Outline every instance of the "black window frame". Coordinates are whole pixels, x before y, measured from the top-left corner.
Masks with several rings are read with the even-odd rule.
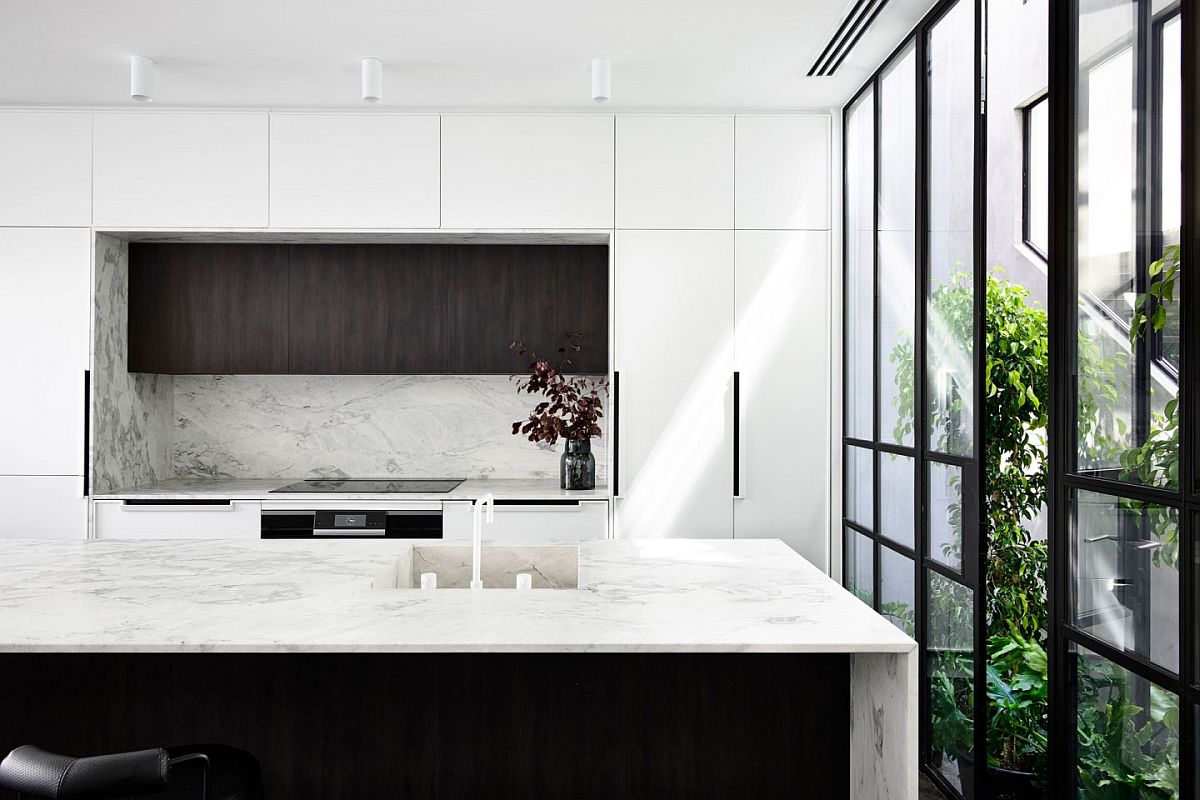
[[[962,796],[930,762],[929,677],[927,641],[930,578],[935,574],[969,591],[973,605],[972,657],[973,707],[973,753],[987,753],[987,713],[986,612],[984,585],[987,552],[982,525],[985,515],[983,448],[982,444],[986,417],[984,392],[986,277],[986,102],[984,77],[986,0],[939,0],[843,107],[843,212],[850,202],[845,161],[849,112],[868,91],[873,90],[874,159],[872,216],[876,238],[870,268],[873,287],[872,340],[873,440],[842,435],[843,456],[854,446],[872,452],[873,517],[870,528],[842,516],[841,534],[844,554],[851,531],[867,538],[873,545],[873,604],[878,612],[881,602],[881,556],[884,548],[913,560],[915,638],[919,645],[919,747],[921,771],[950,798]],[[975,323],[972,343],[973,453],[969,457],[937,452],[929,442],[926,347],[926,307],[930,293],[929,236],[929,124],[927,106],[929,76],[929,33],[960,3],[970,3],[974,16],[974,86],[980,94],[973,97],[973,212],[972,267]],[[911,446],[884,442],[880,431],[879,226],[880,97],[883,77],[910,49],[914,49],[916,126],[915,136],[914,297],[914,406],[917,410]],[[929,473],[934,464],[962,469],[962,564],[957,570],[931,558],[928,504]],[[914,548],[892,541],[880,531],[880,460],[888,453],[913,458]],[[987,772],[977,770],[973,786],[975,797],[987,796]],[[849,370],[843,370],[842,419],[848,414]],[[843,259],[843,303],[848,304],[849,258]],[[843,499],[846,508],[846,463],[843,457]],[[848,230],[843,226],[843,253],[848,253]],[[848,334],[848,314],[843,314],[843,342]]]
[[[1048,253],[1031,239],[1031,159],[1033,150],[1032,145],[1032,112],[1044,103],[1049,113],[1048,93],[1044,93],[1020,109],[1022,130],[1022,199],[1021,212],[1023,244],[1040,258],[1045,265],[1049,263]],[[1047,221],[1047,237],[1049,233],[1049,226]]]

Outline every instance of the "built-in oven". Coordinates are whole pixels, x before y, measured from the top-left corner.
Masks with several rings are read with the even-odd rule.
[[[411,539],[443,539],[443,519],[441,503],[406,503],[382,504],[372,501],[357,505],[337,503],[319,508],[302,507],[298,504],[264,502],[261,513],[261,539],[297,539],[318,538],[331,540],[396,538]]]

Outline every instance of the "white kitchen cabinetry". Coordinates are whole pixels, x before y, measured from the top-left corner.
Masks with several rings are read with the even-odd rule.
[[[275,227],[436,228],[439,224],[439,118],[434,115],[354,114],[272,114],[270,122],[270,224]]]
[[[828,325],[829,233],[825,231],[739,231],[736,235],[736,319],[735,364],[740,376],[740,497],[733,503],[736,538],[780,538],[817,567],[828,569],[827,517],[829,497],[828,445],[830,415]]]
[[[0,374],[4,374],[4,389],[0,393],[0,475],[81,476],[65,484],[71,491],[62,498],[65,502],[81,496],[85,460],[84,443],[84,377],[89,355],[90,258],[90,232],[86,229],[60,228],[0,228]]]
[[[732,116],[624,116],[617,119],[617,227],[624,229],[728,229],[733,228],[734,176],[734,121]]]
[[[442,118],[442,227],[451,228],[609,228],[613,227],[614,139],[614,117],[592,115],[447,115]]]
[[[221,505],[139,505],[116,500],[99,500],[94,503],[95,539],[260,539],[260,503],[256,501],[235,501]]]
[[[608,516],[608,502],[603,500],[595,501],[582,500],[567,504],[552,505],[531,503],[495,505],[493,522],[484,525],[483,539],[509,542],[541,542],[553,540],[590,540],[607,538]],[[448,501],[443,504],[443,540],[470,540],[472,536],[473,503],[466,501]]]
[[[268,222],[268,116],[264,113],[97,113],[93,121],[93,220],[96,227],[130,228],[179,227],[265,227]]]
[[[620,437],[616,481],[616,516],[618,537],[730,537],[733,529],[732,422],[734,239],[733,231],[618,231],[616,242],[615,368],[619,373]]]
[[[0,112],[0,226],[89,226],[91,222],[91,114],[86,112],[13,112]]]
[[[741,229],[793,229],[826,230],[830,228],[830,177],[831,121],[827,115],[803,115],[738,116],[736,120],[736,228]]]
[[[81,540],[87,537],[88,505],[84,496],[81,476],[0,476],[0,538],[28,538],[52,540]]]

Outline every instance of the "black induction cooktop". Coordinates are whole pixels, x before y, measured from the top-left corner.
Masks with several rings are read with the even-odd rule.
[[[309,479],[271,490],[272,493],[448,493],[462,483],[462,479]]]

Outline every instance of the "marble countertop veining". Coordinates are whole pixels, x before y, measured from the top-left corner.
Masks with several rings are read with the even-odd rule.
[[[778,540],[645,540],[586,541],[580,545],[580,590],[442,590],[430,591],[379,588],[411,544],[400,541],[79,541],[0,540],[0,652],[148,651],[159,652],[251,651],[256,652],[410,651],[601,652],[705,651],[912,653],[917,644]]]
[[[411,493],[293,492],[272,494],[272,490],[303,480],[299,478],[252,479],[178,478],[133,488],[97,493],[93,497],[98,500],[184,500],[193,499],[216,500],[269,500],[292,501],[373,500],[450,501],[473,500],[489,492],[499,499],[536,500],[559,499],[592,500],[609,500],[608,488],[600,483],[595,490],[569,491],[561,489],[556,479],[467,479],[449,493]]]

